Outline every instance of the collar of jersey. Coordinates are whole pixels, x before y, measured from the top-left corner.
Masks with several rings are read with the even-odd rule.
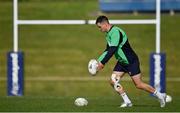
[[[107,33],[109,33],[112,29],[114,26],[113,24]]]

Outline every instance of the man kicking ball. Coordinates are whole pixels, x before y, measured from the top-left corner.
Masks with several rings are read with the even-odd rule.
[[[98,70],[101,70],[113,55],[115,55],[115,57],[117,60],[117,62],[114,68],[112,73],[110,82],[113,87],[118,94],[122,97],[124,101],[120,107],[130,107],[132,106],[132,102],[131,101],[124,90],[121,84],[120,85],[120,81],[124,74],[127,73],[129,74],[132,80],[136,87],[136,88],[141,89],[153,94],[157,97],[160,102],[160,107],[165,107],[166,101],[165,103],[166,95],[162,94],[149,85],[143,82],[141,78],[141,74],[139,60],[137,55],[133,50],[130,45],[126,34],[122,29],[116,26],[110,24],[107,17],[105,16],[99,16],[96,21],[96,24],[97,26],[100,30],[101,31],[106,33],[106,37],[107,45],[105,50],[102,55],[98,58]]]

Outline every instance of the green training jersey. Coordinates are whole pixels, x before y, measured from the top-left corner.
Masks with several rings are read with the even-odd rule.
[[[106,34],[107,47],[105,51],[103,53],[98,59],[98,61],[99,61],[104,64],[109,60],[112,55],[114,55],[117,60],[122,64],[125,65],[130,64],[134,60],[138,58],[134,51],[132,49],[128,41],[127,35],[126,34],[123,30],[118,27],[114,26],[112,26],[110,30]],[[115,48],[116,49],[111,49],[111,48]]]

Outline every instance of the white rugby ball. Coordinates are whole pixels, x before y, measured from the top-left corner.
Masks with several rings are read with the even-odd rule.
[[[171,102],[172,101],[172,97],[170,95],[166,95],[166,102]]]
[[[97,72],[98,63],[96,59],[91,59],[88,64],[88,70],[91,75],[95,75]]]
[[[78,106],[87,106],[88,105],[88,101],[84,98],[76,98],[74,102],[75,105]]]

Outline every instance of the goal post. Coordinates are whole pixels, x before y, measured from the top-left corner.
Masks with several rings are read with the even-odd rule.
[[[23,86],[21,88],[18,86],[23,85],[23,82],[23,73],[20,71],[24,68],[23,64],[23,54],[24,53],[19,51],[18,42],[18,26],[21,25],[66,25],[72,24],[75,25],[94,24],[95,24],[95,20],[19,20],[18,15],[18,0],[13,0],[13,52],[10,52],[14,55],[10,55],[8,52],[8,62],[13,63],[9,65],[8,66],[8,82],[9,80],[8,85],[12,87],[8,87],[8,95],[22,95],[23,91],[19,91],[19,90],[23,90]],[[152,67],[150,65],[150,77],[151,85],[163,93],[165,93],[165,87],[164,85],[165,83],[165,79],[162,79],[163,81],[160,79],[156,80],[156,78],[161,78],[161,76],[165,78],[165,73],[162,74],[161,71],[164,66],[161,66],[161,57],[165,58],[164,55],[165,54],[161,55],[160,50],[160,18],[160,6],[161,2],[160,0],[156,0],[156,18],[154,19],[150,19],[142,20],[144,19],[134,20],[110,20],[110,23],[115,24],[152,24],[156,25],[156,52],[151,56],[155,55],[155,57],[149,57],[152,59],[150,59]],[[17,93],[12,93],[12,88],[15,83],[17,83],[16,92]],[[154,73],[157,72],[157,69],[159,73]],[[157,66],[161,68],[156,68]],[[164,90],[159,90],[163,88]],[[13,78],[17,78],[18,79],[13,79]],[[154,85],[157,84],[157,83],[160,85]],[[164,84],[160,84],[159,83],[163,83]],[[12,58],[10,57],[15,56]],[[165,63],[162,64],[165,65]],[[18,63],[21,62],[22,62],[22,63]],[[22,78],[18,78],[21,77],[22,77]]]
[[[165,94],[166,92],[166,55],[165,53],[161,53],[160,46],[161,48],[161,41],[160,37],[161,39],[160,33],[161,35],[161,0],[156,0],[156,53],[151,53],[150,58],[150,85],[152,86],[158,91]]]
[[[13,0],[13,51],[7,53],[7,95],[10,96],[22,96],[24,92],[24,61],[24,56],[23,52],[18,51],[18,20],[18,0]]]

